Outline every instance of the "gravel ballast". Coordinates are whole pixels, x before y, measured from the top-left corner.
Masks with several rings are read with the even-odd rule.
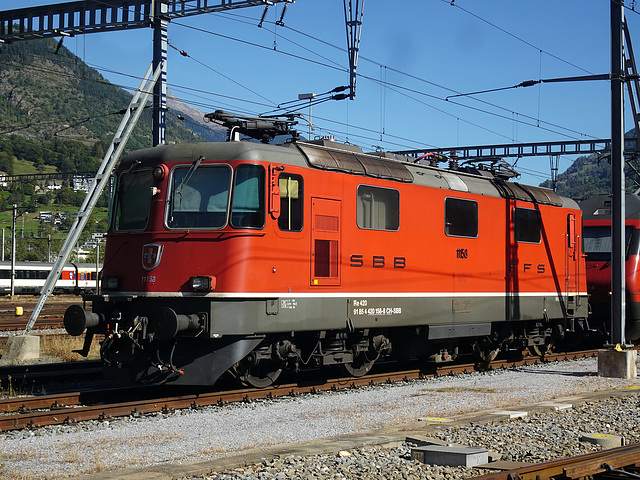
[[[185,465],[219,459],[251,450],[259,460],[260,452],[275,447],[415,422],[424,417],[446,417],[473,412],[511,407],[606,390],[640,387],[640,380],[598,377],[595,358],[482,373],[471,373],[452,377],[436,378],[402,384],[271,400],[168,414],[89,422],[68,426],[46,427],[38,430],[3,433],[0,442],[0,478],[54,479],[92,473],[97,478],[109,471],[109,478],[118,478],[113,470],[138,468],[142,471],[160,465]],[[592,451],[601,448],[578,440],[583,433],[611,433],[623,436],[627,443],[638,442],[638,396],[633,389],[628,395],[592,404],[588,403],[557,412],[528,416],[523,419],[442,428],[428,434],[450,443],[486,447],[501,454],[506,460],[534,462]],[[337,451],[323,456],[285,456],[274,459],[268,457],[252,466],[216,472],[202,464],[202,478],[214,479],[353,478],[468,478],[470,473],[459,468],[426,466],[410,460],[410,444],[393,448],[371,447]]]

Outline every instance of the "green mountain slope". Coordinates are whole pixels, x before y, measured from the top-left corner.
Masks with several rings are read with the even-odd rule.
[[[577,158],[571,166],[564,172],[558,175],[556,192],[561,195],[569,197],[578,200],[582,200],[595,195],[610,191],[611,173],[611,167],[609,163],[606,159],[598,160],[598,155],[590,155]],[[541,184],[542,187],[552,188],[552,181],[546,181]]]
[[[52,39],[11,43],[0,46],[0,172],[17,175],[31,173],[92,173],[96,171],[113,136],[122,119],[121,111],[129,106],[131,94],[117,86],[112,85],[64,47],[58,49],[58,43]],[[0,183],[0,227],[10,231],[12,223],[12,204],[18,205],[17,260],[48,260],[49,253],[56,254],[85,195],[81,192],[74,192],[68,180]],[[171,96],[169,107],[170,112],[183,115],[188,121],[180,122],[175,115],[167,115],[167,142],[220,141],[226,139],[226,130],[197,123],[202,119],[201,113]],[[151,146],[151,109],[146,109],[126,146],[128,151]],[[95,232],[106,232],[107,201],[105,193],[101,199],[82,235],[83,240]],[[58,225],[50,225],[42,221],[37,211],[47,211],[64,220]],[[9,258],[10,242],[4,245],[5,258]],[[131,84],[137,86],[141,80],[132,78]]]
[[[130,93],[109,83],[95,70],[89,67],[64,47],[57,49],[57,42],[51,38],[3,45],[0,51],[0,135],[16,134],[32,140],[75,140],[90,145],[100,142],[108,145],[121,120],[121,112],[130,103]],[[200,128],[197,133],[172,115],[167,115],[167,143],[225,139],[221,132],[210,131],[207,136]],[[147,108],[126,147],[131,150],[151,146],[151,111]],[[136,85],[139,80],[131,80]]]

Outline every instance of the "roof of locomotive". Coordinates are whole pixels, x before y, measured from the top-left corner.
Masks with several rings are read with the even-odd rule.
[[[596,220],[611,219],[612,200],[610,194],[600,194],[578,203],[583,212],[583,220]],[[640,196],[626,192],[625,197],[625,219],[640,219]]]
[[[358,146],[340,144],[336,142],[322,140],[307,142],[297,142],[275,145],[244,141],[185,143],[161,146],[134,151],[124,158],[120,166],[120,170],[128,170],[136,164],[143,166],[150,166],[167,162],[192,162],[201,157],[206,161],[222,161],[245,160],[266,161],[336,171],[364,176],[375,177],[437,188],[501,198],[510,198],[578,209],[577,203],[568,198],[559,196],[551,190],[540,187],[526,185],[502,179],[485,170],[469,169],[445,169],[419,163],[413,158],[379,152],[372,154],[363,153]]]

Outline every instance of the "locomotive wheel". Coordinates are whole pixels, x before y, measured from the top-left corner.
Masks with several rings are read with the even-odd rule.
[[[279,377],[283,369],[283,363],[271,360],[261,360],[256,363],[247,358],[237,364],[234,368],[236,376],[241,382],[247,386],[258,388],[265,388],[271,386]]]
[[[361,377],[367,374],[371,369],[375,363],[376,359],[370,360],[365,353],[361,353],[357,355],[353,362],[340,364],[341,370],[346,374],[353,377]]]
[[[479,363],[487,365],[491,363],[497,356],[500,351],[500,347],[496,345],[488,339],[480,339],[474,343],[473,348],[474,352]]]
[[[552,343],[546,343],[539,345],[532,345],[528,347],[529,352],[534,356],[543,357],[552,353],[554,347]]]

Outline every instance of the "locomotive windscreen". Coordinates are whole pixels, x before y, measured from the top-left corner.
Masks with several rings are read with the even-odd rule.
[[[188,167],[177,167],[173,170],[167,219],[167,227],[172,228],[209,228],[218,229],[224,227],[226,223],[232,170],[229,165],[205,165],[198,168]]]
[[[146,169],[122,174],[118,186],[116,202],[115,219],[114,228],[119,231],[128,230],[143,230],[146,226],[148,221],[151,202],[151,188],[153,184],[153,178],[151,169]]]

